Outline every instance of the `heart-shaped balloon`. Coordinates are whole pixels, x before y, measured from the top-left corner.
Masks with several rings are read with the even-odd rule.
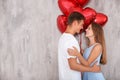
[[[64,15],[59,15],[57,18],[57,26],[61,33],[62,31],[62,33],[66,30],[67,26],[67,17]]]
[[[77,7],[78,5],[72,0],[58,0],[58,4],[60,9],[63,13],[64,14],[67,16],[69,15],[71,9]]]
[[[76,7],[71,9],[69,14],[73,12],[77,12],[82,13],[83,10],[82,7]]]
[[[95,22],[101,25],[102,26],[108,21],[108,17],[104,14],[100,13],[97,13],[97,14],[94,21]]]
[[[88,7],[84,9],[83,8],[82,14],[83,14],[85,18],[84,31],[90,23],[94,20],[96,15],[96,11],[93,9]]]
[[[90,1],[88,0],[74,0],[76,3],[83,7],[84,6]]]

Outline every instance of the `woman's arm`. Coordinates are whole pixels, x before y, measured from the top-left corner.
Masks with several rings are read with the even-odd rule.
[[[81,63],[82,64],[86,66],[90,66],[90,65],[99,55],[102,50],[102,46],[100,44],[96,44],[98,45],[95,45],[90,54],[90,55],[86,61],[84,58],[78,51],[75,47],[73,47],[74,49],[75,50],[69,49],[68,50],[69,55],[73,55],[78,57]]]

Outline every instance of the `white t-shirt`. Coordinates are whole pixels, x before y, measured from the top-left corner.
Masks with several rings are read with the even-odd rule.
[[[67,51],[68,48],[73,48],[74,45],[80,52],[80,48],[78,42],[75,37],[71,34],[67,33],[63,33],[59,40],[58,49],[58,60],[59,74],[59,80],[81,80],[81,72],[73,70],[70,69],[68,61],[68,58],[75,58],[75,56],[70,56]]]

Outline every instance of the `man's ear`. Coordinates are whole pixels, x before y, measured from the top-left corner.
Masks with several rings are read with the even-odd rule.
[[[75,21],[77,20],[73,21],[73,25],[76,26],[77,25],[77,21]]]

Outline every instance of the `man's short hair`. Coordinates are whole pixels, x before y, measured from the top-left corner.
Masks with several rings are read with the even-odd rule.
[[[77,12],[72,12],[69,16],[67,20],[67,25],[71,25],[73,22],[73,21],[77,20],[78,21],[85,20],[85,18],[81,13]]]

